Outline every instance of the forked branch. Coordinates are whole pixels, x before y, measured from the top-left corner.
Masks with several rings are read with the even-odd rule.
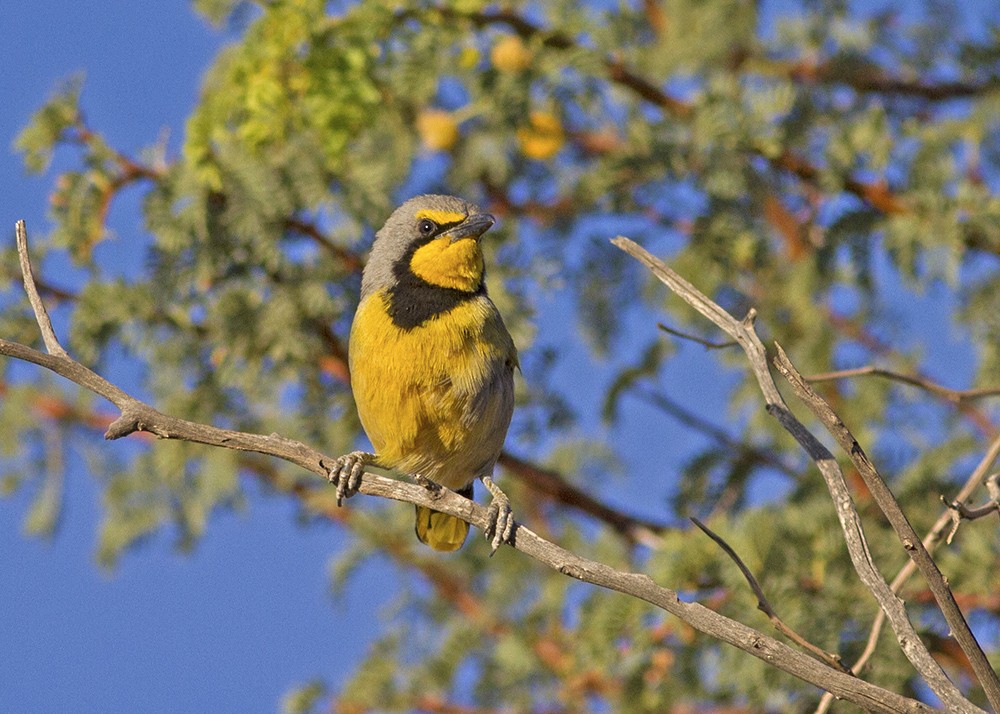
[[[778,390],[770,371],[766,351],[754,328],[755,313],[752,309],[742,321],[736,319],[675,272],[636,243],[624,237],[617,237],[611,242],[644,264],[654,275],[677,295],[739,343],[747,355],[751,369],[764,396],[767,410],[796,440],[815,462],[826,483],[836,509],[852,563],[861,580],[871,592],[887,616],[902,650],[917,671],[950,711],[959,712],[978,711],[949,679],[921,641],[909,619],[902,601],[894,594],[875,566],[868,548],[861,523],[839,464],[829,451],[792,413]]]
[[[776,344],[777,353],[775,364],[802,402],[812,411],[849,457],[902,544],[907,554],[924,577],[954,637],[966,655],[993,708],[1000,710],[1000,679],[992,668],[957,604],[950,587],[873,463],[848,428],[832,408],[804,379],[794,366],[780,345]]]

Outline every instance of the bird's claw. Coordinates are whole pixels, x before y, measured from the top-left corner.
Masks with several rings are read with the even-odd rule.
[[[348,498],[357,493],[360,487],[365,467],[374,462],[375,456],[367,452],[355,451],[339,457],[330,464],[322,464],[327,471],[330,483],[336,485],[337,505],[341,506],[344,499]]]
[[[483,481],[492,495],[487,514],[488,522],[485,532],[486,539],[491,542],[491,557],[503,543],[510,542],[515,524],[509,499],[499,487],[488,477],[484,477]]]

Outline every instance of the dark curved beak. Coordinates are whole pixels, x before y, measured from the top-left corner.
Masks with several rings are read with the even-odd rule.
[[[471,215],[463,222],[446,233],[452,243],[465,238],[473,238],[478,240],[496,221],[492,215],[483,213]]]

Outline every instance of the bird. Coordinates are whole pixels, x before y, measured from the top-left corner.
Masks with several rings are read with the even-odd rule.
[[[480,479],[491,494],[487,535],[494,554],[501,544],[510,541],[514,525],[509,499],[491,478],[510,424],[514,406],[514,370],[519,368],[516,347],[499,311],[486,292],[484,259],[480,239],[496,220],[475,205],[453,196],[419,195],[404,202],[390,216],[376,235],[362,278],[360,298],[351,329],[348,352],[351,385],[361,423],[375,452],[354,451],[337,458],[327,468],[331,483],[336,484],[338,504],[358,491],[365,466],[373,465],[413,476],[423,485],[447,487],[471,499],[475,480]],[[456,551],[464,544],[470,527],[464,520],[417,505],[415,530],[418,540],[438,551]]]

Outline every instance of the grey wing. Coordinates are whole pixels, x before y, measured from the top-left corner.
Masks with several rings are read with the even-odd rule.
[[[481,449],[482,459],[474,470],[476,477],[491,474],[502,449],[512,417],[514,404],[513,365],[508,362],[498,362],[492,372],[491,378],[485,388],[475,398],[470,413],[476,424],[475,428],[482,436]]]

